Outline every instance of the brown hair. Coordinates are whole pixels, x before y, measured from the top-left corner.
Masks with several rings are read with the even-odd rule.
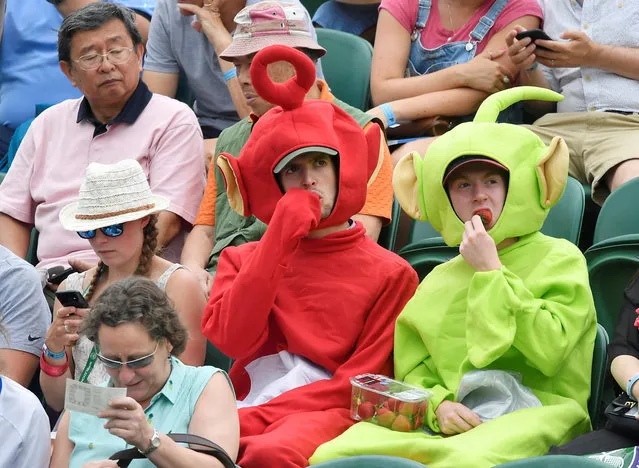
[[[139,263],[134,275],[147,276],[151,266],[153,257],[157,249],[157,238],[159,232],[157,228],[158,215],[154,214],[149,216],[149,221],[143,230],[144,238]],[[86,300],[90,302],[98,283],[101,278],[108,270],[108,266],[101,261],[98,264],[96,272],[89,285],[88,290],[85,296]]]
[[[172,345],[172,354],[179,355],[185,350],[188,333],[166,294],[160,289],[154,281],[138,276],[132,276],[111,284],[97,300],[95,306],[90,310],[89,315],[85,318],[82,332],[92,341],[98,344],[98,329],[103,325],[114,327],[127,323],[141,323],[154,341],[165,339]]]

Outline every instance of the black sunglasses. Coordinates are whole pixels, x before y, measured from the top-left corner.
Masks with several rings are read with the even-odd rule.
[[[109,237],[114,238],[122,235],[124,229],[124,223],[116,224],[99,228],[100,231],[105,235]],[[86,231],[77,231],[77,233],[81,238],[86,239],[91,239],[95,237],[97,230],[90,230]]]
[[[113,369],[119,369],[123,366],[126,366],[132,369],[138,369],[143,368],[151,364],[154,360],[154,356],[158,350],[159,342],[157,341],[155,349],[151,354],[132,360],[123,362],[114,360],[107,358],[98,352],[97,357],[106,367]]]

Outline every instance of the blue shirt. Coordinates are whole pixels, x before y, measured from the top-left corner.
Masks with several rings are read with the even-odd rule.
[[[55,104],[64,100],[81,97],[80,91],[72,86],[59,67],[57,45],[57,34],[63,20],[62,16],[55,7],[44,0],[7,0],[4,29],[0,46],[0,124],[14,129],[23,122],[35,116],[35,105],[40,104]],[[155,0],[121,0],[119,3],[134,9],[150,18],[154,8]]]
[[[155,429],[162,433],[187,433],[194,409],[200,395],[212,376],[221,370],[210,366],[196,367],[185,365],[175,357],[171,357],[172,371],[162,390],[154,396],[145,411],[146,416]],[[69,439],[75,444],[70,461],[70,468],[78,468],[91,461],[108,459],[112,455],[118,451],[131,448],[123,439],[112,435],[103,427],[105,420],[92,415],[70,411]],[[130,467],[150,467],[155,466],[146,459],[132,461]]]

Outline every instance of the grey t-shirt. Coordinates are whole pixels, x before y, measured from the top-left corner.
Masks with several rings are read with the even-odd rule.
[[[0,348],[17,350],[27,352],[39,356],[44,342],[44,337],[51,322],[51,313],[43,292],[40,276],[34,267],[5,248],[0,245],[0,322],[5,330],[0,335]]]
[[[202,127],[211,127],[222,130],[234,124],[239,120],[213,47],[204,34],[195,31],[191,26],[194,16],[185,16],[180,13],[176,0],[158,0],[151,22],[144,69],[150,71],[175,74],[184,73],[195,98],[194,110]],[[317,76],[322,77],[321,66],[318,60],[317,69]],[[250,6],[261,0],[247,0],[246,5]],[[313,38],[317,40],[315,29],[312,30]],[[300,0],[287,0],[298,4]]]

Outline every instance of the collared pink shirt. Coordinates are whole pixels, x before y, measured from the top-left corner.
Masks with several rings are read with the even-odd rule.
[[[93,138],[95,126],[86,120],[77,123],[78,110],[82,99],[67,100],[46,110],[33,122],[24,138],[10,169],[0,188],[0,211],[20,221],[33,225],[40,233],[37,252],[40,268],[66,264],[69,256],[97,263],[97,258],[88,241],[80,238],[76,233],[64,230],[58,218],[59,211],[66,205],[76,200],[88,163],[95,162],[109,164],[128,158],[136,159],[145,170],[153,194],[166,196],[171,202],[168,209],[192,225],[196,215],[206,181],[203,153],[203,137],[195,115],[187,105],[170,98],[155,94],[133,124],[120,122],[109,125],[106,132]],[[183,240],[183,235],[177,235],[176,243]]]

